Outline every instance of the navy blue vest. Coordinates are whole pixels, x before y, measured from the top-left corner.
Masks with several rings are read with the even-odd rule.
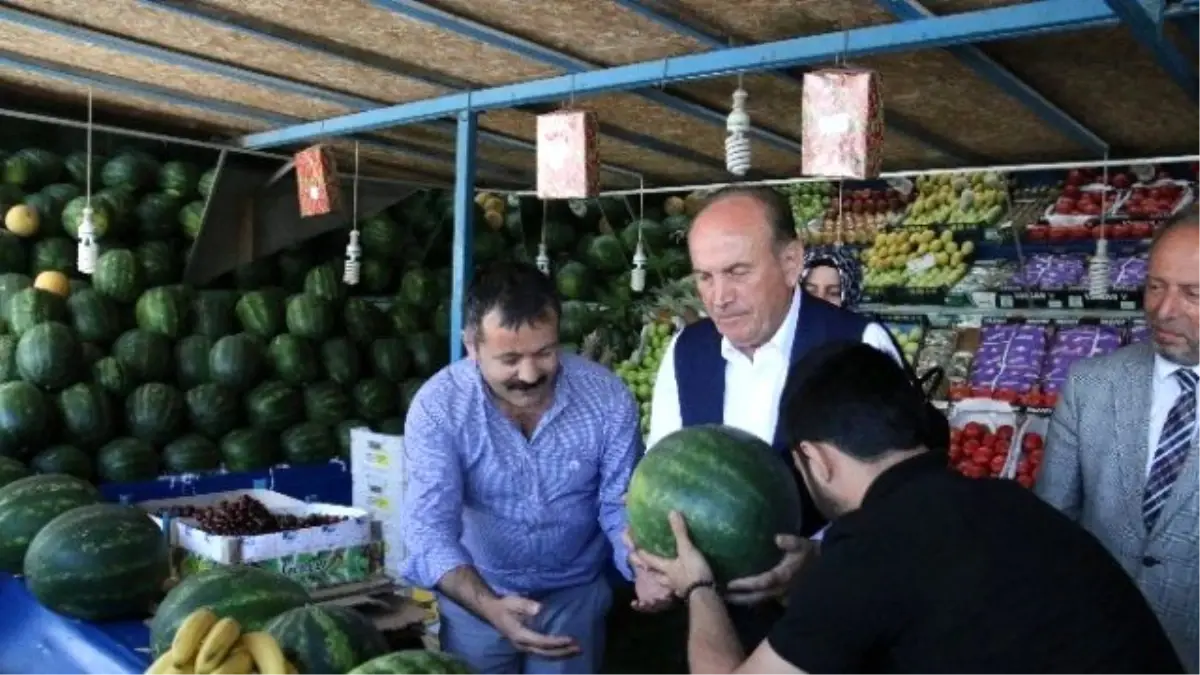
[[[721,352],[721,336],[710,318],[686,326],[675,344],[674,363],[683,427],[705,424],[723,424],[726,362]],[[850,311],[837,307],[804,292],[801,302],[790,359],[793,365],[810,350],[828,342],[843,341],[860,342],[869,320]],[[828,522],[817,509],[803,482],[796,474],[802,505],[802,535],[812,536]],[[773,446],[785,456],[789,467],[794,466],[777,423]]]

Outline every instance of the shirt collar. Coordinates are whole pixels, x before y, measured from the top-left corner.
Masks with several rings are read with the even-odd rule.
[[[771,349],[785,355],[790,355],[794,341],[795,333],[797,325],[802,296],[802,291],[798,287],[794,293],[791,305],[783,322],[776,332],[760,349]],[[727,361],[739,357],[746,359],[745,355],[741,352],[726,338],[722,337],[721,344],[721,354]]]
[[[864,507],[869,503],[878,502],[882,497],[892,493],[915,477],[932,472],[949,471],[944,455],[931,450],[927,450],[903,460],[886,469],[874,479],[864,495],[862,503]]]
[[[1158,354],[1154,354],[1154,380],[1157,385],[1171,380],[1175,371],[1182,367],[1186,367],[1171,362]],[[1192,371],[1200,375],[1200,365],[1189,367]]]

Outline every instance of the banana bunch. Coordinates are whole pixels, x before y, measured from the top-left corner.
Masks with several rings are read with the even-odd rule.
[[[182,675],[186,674],[207,675],[293,675],[298,672],[294,665],[287,661],[278,644],[270,634],[263,632],[242,633],[240,624],[231,617],[220,619],[208,608],[202,608],[189,615],[179,627],[170,648],[153,663],[147,671],[147,675]]]

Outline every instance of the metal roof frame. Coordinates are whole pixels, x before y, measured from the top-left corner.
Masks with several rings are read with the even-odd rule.
[[[1189,97],[1193,102],[1200,101],[1200,80],[1197,75],[1195,56],[1185,57],[1163,34],[1163,27],[1167,14],[1168,4],[1167,0],[1105,0],[1107,4],[1143,47],[1149,50],[1159,64],[1171,78]]]

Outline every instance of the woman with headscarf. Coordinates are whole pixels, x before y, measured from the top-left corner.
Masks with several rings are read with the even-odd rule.
[[[861,299],[862,285],[860,265],[850,252],[839,248],[809,249],[805,251],[804,268],[802,283],[805,291],[830,303],[853,310]]]

